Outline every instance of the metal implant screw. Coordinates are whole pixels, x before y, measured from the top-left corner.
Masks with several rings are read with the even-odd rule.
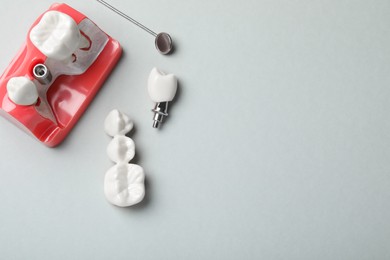
[[[52,75],[48,69],[44,64],[38,64],[34,66],[33,71],[34,78],[42,84],[46,85],[51,83],[52,79]]]
[[[151,110],[155,113],[153,119],[154,120],[153,124],[153,128],[159,128],[161,125],[164,119],[164,117],[167,117],[168,115],[168,102],[158,102],[160,103],[156,103],[156,105],[154,109]]]

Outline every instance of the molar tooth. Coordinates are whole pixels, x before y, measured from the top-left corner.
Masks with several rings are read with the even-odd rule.
[[[104,192],[106,197],[109,202],[117,206],[121,207],[125,207],[133,205],[141,202],[145,195],[145,189],[144,182],[145,176],[143,168],[135,164],[117,164],[108,170],[105,176],[104,185]]]
[[[133,127],[133,122],[124,114],[118,110],[116,109],[115,109],[110,112],[106,118],[104,123],[105,131],[109,136],[113,137],[117,135],[125,135],[129,132],[130,132]]]
[[[25,77],[13,77],[8,81],[7,85],[7,89],[8,97],[9,97],[11,101],[18,105],[22,105],[26,106],[35,104],[38,98],[38,92],[36,87],[34,83],[29,78]]]
[[[118,135],[113,138],[113,139],[109,144],[107,148],[107,154],[108,156],[113,162],[118,163],[126,163],[133,159],[135,154],[135,146],[134,141],[130,138],[123,135]]]
[[[40,21],[30,32],[30,40],[41,52],[49,58],[57,60],[65,61],[69,60],[76,49],[80,48],[80,45],[85,45],[84,37],[81,34],[77,24],[69,15],[56,11],[47,11],[42,17]]]

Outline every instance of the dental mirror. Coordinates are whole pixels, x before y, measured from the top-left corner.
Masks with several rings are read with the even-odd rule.
[[[170,35],[168,33],[162,32],[158,34],[153,31],[135,20],[119,10],[114,7],[106,2],[102,0],[95,0],[97,1],[109,9],[113,11],[142,29],[150,34],[155,37],[155,46],[158,51],[162,54],[168,54],[172,51],[173,47],[172,39]]]

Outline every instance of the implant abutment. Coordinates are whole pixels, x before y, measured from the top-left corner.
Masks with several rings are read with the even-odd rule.
[[[151,110],[154,112],[153,123],[153,128],[159,128],[164,119],[164,117],[168,116],[168,103],[170,102],[158,102],[160,103],[156,103],[156,105],[154,109]]]
[[[52,80],[52,75],[48,68],[47,69],[46,65],[40,63],[34,66],[33,71],[34,78],[42,84],[45,85],[50,84]]]

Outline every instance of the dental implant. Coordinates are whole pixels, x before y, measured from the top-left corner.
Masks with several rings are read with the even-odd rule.
[[[33,71],[34,78],[42,84],[45,85],[50,84],[52,80],[52,75],[51,73],[45,65],[40,63],[34,66]]]
[[[156,68],[153,68],[149,76],[148,81],[148,90],[150,97],[156,104],[154,109],[151,110],[154,112],[153,123],[153,128],[159,128],[163,122],[164,118],[168,116],[168,106],[169,102],[173,100],[175,96],[177,89],[177,79],[175,75],[171,74],[166,74],[162,72]]]
[[[151,111],[155,113],[153,119],[153,128],[159,128],[161,124],[163,121],[164,117],[167,117],[168,115],[168,102],[157,102],[155,108]]]

